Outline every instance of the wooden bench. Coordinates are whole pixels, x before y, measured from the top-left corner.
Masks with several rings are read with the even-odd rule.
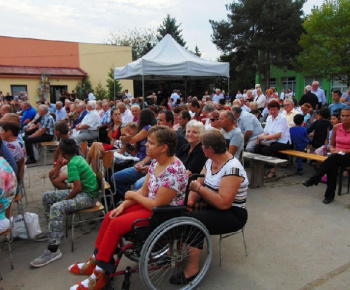
[[[296,157],[299,157],[311,160],[313,160],[317,161],[322,162],[326,159],[327,159],[327,156],[323,156],[311,153],[301,152],[303,151],[291,150],[280,150],[279,153]]]
[[[291,156],[305,158],[305,159],[314,160],[319,162],[323,162],[329,157],[327,156],[323,156],[315,154],[303,152],[302,151],[290,150],[280,150],[279,153]],[[339,173],[338,192],[338,196],[342,195],[342,188],[343,176],[343,172],[346,170],[348,170],[348,168],[340,168]],[[350,178],[348,181],[347,189],[347,193],[349,193],[350,183]]]
[[[264,176],[265,164],[278,165],[278,164],[282,165],[288,163],[288,160],[267,156],[262,155],[248,152],[243,152],[243,158],[245,159],[249,159],[251,162],[251,175],[249,180],[249,184],[250,188],[254,188],[265,185],[264,184]]]

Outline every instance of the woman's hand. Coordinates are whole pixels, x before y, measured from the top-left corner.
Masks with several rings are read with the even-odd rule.
[[[124,210],[124,203],[121,203],[117,208],[112,210],[109,216],[110,218],[111,219],[112,219],[120,215]]]
[[[195,180],[191,182],[190,185],[190,190],[194,191],[198,193],[198,191],[201,186],[201,184],[196,180]]]

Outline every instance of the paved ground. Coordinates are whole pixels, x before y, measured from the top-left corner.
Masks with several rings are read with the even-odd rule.
[[[321,290],[336,289],[350,289],[350,224],[349,220],[350,208],[350,195],[336,196],[336,200],[331,205],[324,205],[322,201],[325,185],[320,183],[317,187],[305,188],[300,182],[314,171],[310,166],[306,165],[304,177],[293,175],[294,167],[277,169],[279,178],[261,188],[249,190],[248,201],[249,220],[245,230],[249,256],[244,255],[244,249],[241,235],[234,236],[223,241],[223,263],[220,269],[218,258],[218,237],[213,237],[214,252],[212,264],[208,274],[197,289],[317,289]],[[63,238],[61,246],[63,257],[59,260],[39,269],[31,269],[28,263],[45,249],[45,244],[27,240],[18,240],[14,242],[14,270],[10,269],[8,252],[5,247],[0,253],[0,269],[3,279],[0,283],[0,289],[67,289],[80,279],[67,273],[67,267],[72,263],[86,260],[91,253],[98,229],[94,228],[90,233],[77,233],[75,253],[70,253],[70,239]],[[49,166],[40,166],[29,169],[26,178],[29,202],[26,211],[38,213],[43,230],[45,229],[41,199],[43,192],[52,188],[47,177]],[[137,273],[132,275],[131,289],[144,289]],[[115,289],[121,288],[123,278],[119,277],[114,280]],[[121,269],[128,265],[136,265],[124,258]]]

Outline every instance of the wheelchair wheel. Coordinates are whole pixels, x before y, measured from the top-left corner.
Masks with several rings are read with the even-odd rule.
[[[142,248],[139,264],[139,270],[142,281],[149,289],[191,289],[198,285],[205,275],[210,265],[212,254],[212,247],[210,235],[208,231],[204,225],[196,219],[189,217],[180,217],[168,220],[160,225],[150,234]],[[200,259],[199,272],[195,279],[185,285],[174,285],[170,283],[170,277],[181,272],[185,269],[190,253],[188,245],[192,240],[192,246],[202,248]]]

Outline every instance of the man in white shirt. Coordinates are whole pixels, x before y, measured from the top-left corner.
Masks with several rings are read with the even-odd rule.
[[[293,120],[295,115],[299,114],[299,113],[294,107],[294,103],[292,99],[285,99],[284,102],[284,109],[281,115],[287,119],[288,126],[289,128],[295,126],[294,122]]]
[[[95,101],[96,99],[92,92],[88,90],[87,89],[86,93],[89,100],[90,101]]]
[[[326,103],[326,98],[324,90],[320,89],[319,87],[319,83],[318,81],[314,81],[312,84],[312,91],[310,91],[318,97],[319,104],[318,105],[318,109],[321,109]]]
[[[174,89],[173,93],[170,98],[173,100],[173,104],[176,105],[177,100],[180,99],[179,90]]]
[[[66,118],[67,117],[67,113],[64,107],[63,108],[63,103],[61,101],[57,101],[56,104],[56,113],[55,111],[56,118],[56,122],[60,122],[59,121]]]
[[[132,97],[132,96],[128,91],[128,90],[127,88],[124,92],[124,95],[129,99],[133,98]]]
[[[122,123],[127,123],[132,122],[134,117],[131,112],[130,109],[128,109],[124,103],[119,102],[117,106],[121,113],[122,117]]]
[[[216,91],[216,93],[213,97],[212,101],[218,103],[219,103],[220,99],[223,99],[224,98],[223,94],[222,94],[220,89],[217,88]]]
[[[99,115],[97,111],[96,110],[96,102],[94,101],[89,101],[87,105],[87,108],[88,112],[81,122],[81,123],[76,126],[73,132],[73,136],[77,141],[79,145],[83,142],[86,141],[90,141],[98,138],[98,127],[99,127],[101,123]]]

